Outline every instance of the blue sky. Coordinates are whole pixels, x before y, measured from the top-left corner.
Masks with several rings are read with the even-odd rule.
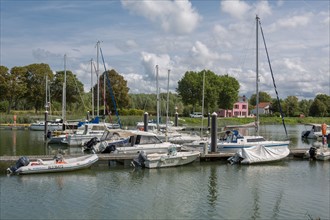
[[[48,63],[53,71],[62,71],[64,67],[64,54],[67,54],[67,69],[73,71],[84,84],[86,92],[91,86],[90,59],[96,60],[96,42],[100,40],[107,70],[114,69],[126,79],[131,93],[156,93],[155,65],[159,66],[159,84],[161,92],[166,92],[168,68],[170,71],[170,91],[175,91],[178,82],[186,71],[200,71],[206,68],[220,75],[227,74],[236,78],[240,84],[240,95],[245,95],[249,98],[255,91],[255,19],[256,13],[260,17],[280,98],[296,96],[300,99],[312,99],[319,93],[330,95],[330,35],[330,5],[329,1],[309,1],[305,0],[287,1],[218,1],[214,0],[198,1],[168,1],[164,0],[150,1],[69,0],[0,0],[1,19],[0,36],[1,64],[9,68],[37,63]],[[274,98],[275,93],[262,42],[260,40],[259,57],[260,91],[268,92]],[[100,71],[105,71],[100,57]]]

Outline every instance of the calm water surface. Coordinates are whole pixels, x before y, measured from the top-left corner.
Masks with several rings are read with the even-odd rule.
[[[196,162],[190,165],[179,167],[153,170],[145,169],[135,169],[119,164],[101,165],[77,172],[20,176],[6,176],[2,168],[0,178],[1,186],[0,219],[306,219],[317,218],[330,219],[330,182],[330,163],[318,161],[312,162],[300,159],[293,159],[270,164],[245,166],[228,164],[220,161],[214,162]],[[59,147],[71,154],[79,153],[78,149],[67,149],[62,146],[50,147],[43,144],[42,133],[26,131],[10,131],[0,130],[0,155],[47,154],[54,154]],[[311,143],[302,142],[299,135],[304,126],[288,126],[291,143],[290,148],[308,148]],[[261,135],[274,139],[283,137],[282,126],[264,126],[261,130]]]

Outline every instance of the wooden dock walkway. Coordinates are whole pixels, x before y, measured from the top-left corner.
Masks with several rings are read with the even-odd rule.
[[[101,163],[113,161],[117,161],[125,163],[129,162],[136,157],[137,157],[137,154],[98,154],[99,158],[99,163]],[[202,154],[198,160],[202,161],[225,160],[234,155],[234,153],[216,152],[212,153],[209,153],[205,155]],[[13,164],[22,156],[0,156],[0,164]],[[288,158],[303,158],[304,153],[309,149],[291,149]],[[55,155],[24,155],[26,156],[31,160],[35,160],[39,159],[46,160],[52,159]],[[82,156],[80,155],[69,155],[65,157],[71,157]]]

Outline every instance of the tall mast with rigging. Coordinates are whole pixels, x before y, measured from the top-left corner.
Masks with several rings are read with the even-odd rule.
[[[62,119],[64,123],[66,120],[66,54],[64,54],[64,81],[63,85],[62,100]]]
[[[258,28],[259,18],[256,14],[256,134],[259,135],[259,87],[259,75],[258,54],[259,41],[258,40]]]

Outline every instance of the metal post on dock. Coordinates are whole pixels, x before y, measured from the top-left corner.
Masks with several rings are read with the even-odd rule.
[[[211,117],[210,113],[208,113],[208,128],[210,128],[210,117]]]
[[[217,142],[217,115],[214,111],[212,114],[211,132],[211,152],[216,152]]]
[[[178,125],[178,112],[175,112],[175,127],[179,126]]]
[[[45,142],[47,140],[48,126],[48,112],[46,108],[45,114],[45,118],[44,131],[44,136]]]
[[[148,129],[148,114],[146,111],[144,114],[144,131],[146,131],[147,133]]]

